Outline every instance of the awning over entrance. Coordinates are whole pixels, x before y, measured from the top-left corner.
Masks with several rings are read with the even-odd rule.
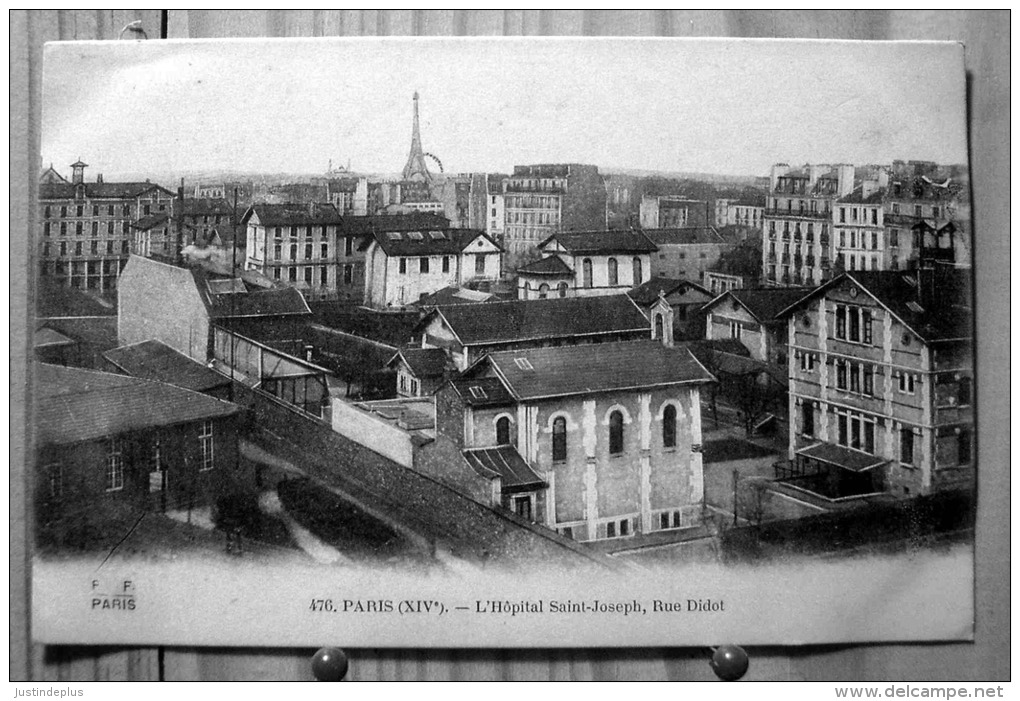
[[[798,456],[821,462],[857,473],[868,471],[885,464],[886,460],[878,457],[832,444],[826,443],[818,443],[796,452]]]
[[[496,447],[466,450],[462,452],[470,466],[480,475],[487,477],[494,477],[498,475],[501,479],[502,491],[506,493],[537,490],[548,485],[537,475],[512,446],[500,446]]]

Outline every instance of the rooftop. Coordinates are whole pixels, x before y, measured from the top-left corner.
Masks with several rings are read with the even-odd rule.
[[[550,236],[537,246],[542,250],[554,240],[568,252],[574,255],[588,253],[597,254],[618,253],[649,253],[656,250],[656,246],[640,231],[607,230],[601,231],[557,233]]]
[[[518,491],[528,491],[547,486],[546,482],[536,474],[513,446],[500,446],[496,447],[470,449],[462,452],[468,463],[477,474],[488,478],[501,477],[501,489],[504,493]]]
[[[498,247],[483,231],[468,229],[432,229],[430,230],[393,231],[378,231],[374,233],[374,238],[378,246],[389,256],[457,255],[479,237],[485,238]]]
[[[809,294],[816,288],[804,287],[770,287],[766,288],[739,288],[731,290],[720,295],[707,304],[706,307],[717,307],[726,297],[734,300],[745,308],[761,323],[768,323],[776,320],[777,315],[788,307]]]
[[[285,204],[254,204],[249,211],[258,221],[262,226],[295,226],[318,225],[339,225],[343,219],[332,204],[316,203],[312,204],[289,203]]]
[[[120,435],[131,431],[219,418],[234,414],[239,410],[236,405],[196,392],[160,382],[109,373],[36,363],[35,370],[37,391],[36,424],[40,444],[68,444]]]
[[[480,345],[542,339],[627,333],[649,333],[649,321],[639,308],[626,294],[591,297],[553,298],[542,300],[518,300],[494,302],[481,305],[460,305],[438,308],[423,318],[417,328],[423,329],[435,315],[441,315],[463,345]]]
[[[86,199],[133,199],[150,190],[157,189],[172,197],[174,193],[154,183],[148,182],[89,182],[84,183]],[[76,185],[66,182],[52,182],[39,184],[39,200],[63,200],[75,198]]]
[[[156,340],[149,340],[110,350],[103,354],[106,359],[128,375],[138,378],[163,382],[187,389],[201,392],[230,384],[228,378]]]
[[[574,271],[556,255],[550,255],[535,261],[534,261],[518,269],[518,274],[562,277],[567,276],[572,276]]]
[[[398,357],[403,359],[415,376],[422,379],[429,378],[440,378],[445,374],[449,362],[447,354],[443,349],[435,348],[425,348],[408,347],[400,349],[387,364],[392,364]]]
[[[714,227],[685,227],[678,228],[644,229],[644,233],[655,245],[719,244],[726,243]]]
[[[704,300],[710,297],[710,293],[701,285],[685,280],[657,277],[650,280],[627,292],[627,295],[642,307],[649,307],[659,298],[660,290],[664,296],[668,297],[674,294],[685,294],[689,291],[695,291]]]
[[[454,286],[448,286],[430,294],[425,295],[412,305],[420,308],[461,304],[475,304],[497,300],[493,293]]]
[[[454,377],[450,383],[467,405],[474,407],[497,406],[504,406],[513,403],[514,399],[502,381],[495,377],[482,377],[472,378]]]
[[[342,216],[339,227],[342,234],[349,235],[366,235],[378,232],[401,231],[444,230],[450,228],[450,223],[448,219],[440,215],[427,212],[411,212],[402,214],[355,216]]]
[[[500,352],[489,354],[464,374],[471,374],[474,368],[491,366],[513,395],[520,400],[622,390],[630,390],[682,384],[697,384],[714,381],[713,377],[685,347],[667,347],[658,341],[647,340],[554,347]]]

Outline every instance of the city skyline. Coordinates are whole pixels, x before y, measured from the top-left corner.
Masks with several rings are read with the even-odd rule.
[[[423,148],[443,161],[446,172],[509,171],[516,163],[589,162],[603,169],[762,176],[774,162],[887,163],[895,159],[930,160],[947,164],[966,163],[964,86],[935,68],[962,51],[952,44],[827,43],[824,52],[813,42],[629,40],[392,40],[216,41],[113,44],[83,43],[48,47],[43,105],[42,163],[59,169],[81,157],[110,180],[122,173],[209,171],[322,174],[330,160],[359,172],[399,172],[410,142],[413,92],[420,92]],[[805,74],[791,84],[789,64],[807,60]],[[110,105],[116,105],[118,119],[110,119]]]

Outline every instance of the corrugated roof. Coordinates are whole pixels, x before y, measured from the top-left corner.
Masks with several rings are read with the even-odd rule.
[[[480,362],[490,364],[519,400],[681,384],[696,384],[714,381],[713,377],[694,357],[686,347],[666,347],[659,341],[648,340],[567,346],[492,353]]]
[[[726,242],[714,227],[686,227],[682,228],[670,228],[648,229],[643,230],[648,239],[658,246],[665,245],[721,244]]]
[[[611,230],[607,231],[573,232],[552,234],[537,247],[541,249],[554,240],[572,255],[588,253],[594,254],[651,252],[656,250],[656,246],[640,231]]]
[[[649,322],[643,313],[626,294],[604,296],[502,301],[478,305],[460,305],[438,308],[419,322],[419,329],[424,328],[435,315],[441,314],[463,345],[479,345],[531,340],[627,333],[649,333]]]
[[[156,340],[150,340],[110,350],[103,354],[106,359],[132,377],[163,382],[187,389],[201,392],[230,384],[230,379]]]
[[[533,275],[545,275],[561,277],[568,276],[572,276],[574,272],[562,259],[555,255],[551,255],[530,263],[518,269],[518,274]]]
[[[512,446],[501,446],[497,447],[463,450],[463,455],[470,466],[481,476],[491,478],[497,476],[501,477],[501,488],[504,493],[516,491],[529,491],[547,486],[545,481],[537,475]]]
[[[218,418],[236,413],[240,409],[236,405],[193,391],[163,383],[121,375],[38,363],[35,367],[37,394],[36,422],[40,444],[68,444],[120,435],[131,431]]]

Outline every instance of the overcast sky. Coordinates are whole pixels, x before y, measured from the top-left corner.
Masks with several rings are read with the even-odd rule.
[[[963,46],[951,44],[901,43],[630,40],[479,40],[337,40],[126,41],[48,45],[44,70],[42,160],[64,173],[79,156],[109,180],[120,174],[214,169],[322,173],[331,159],[363,172],[397,172],[404,166],[410,142],[413,92],[419,91],[423,147],[443,161],[446,172],[508,172],[515,163],[584,162],[606,169],[621,168],[763,175],[774,162],[885,163],[897,158],[966,163]]]

